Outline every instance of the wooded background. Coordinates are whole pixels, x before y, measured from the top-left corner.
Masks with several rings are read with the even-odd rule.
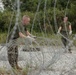
[[[35,25],[33,30],[36,32],[40,32],[40,28],[38,26],[40,25],[38,25],[40,21],[40,24],[43,30],[44,30],[44,7],[45,9],[44,5],[45,7],[45,2],[46,0],[20,0],[20,4],[21,8],[20,6],[21,11],[21,15],[22,17],[25,13],[25,15],[29,15],[31,19],[30,28],[31,31],[31,28],[33,21],[37,8],[39,1],[40,1],[40,7],[38,13],[38,15],[36,17]],[[59,26],[60,22],[61,22],[63,17],[64,17],[65,13],[66,12],[70,22],[71,22],[73,30],[73,34],[74,33],[76,32],[76,0],[69,0],[69,3],[68,2],[68,0],[57,0],[55,11],[57,12],[55,12],[56,14],[57,25]],[[4,5],[4,11],[2,12],[0,12],[0,32],[5,32],[9,29],[8,28],[10,21],[13,11],[17,10],[16,9],[15,5],[14,7],[15,1],[16,0],[2,0],[2,1]],[[46,30],[49,31],[49,24],[47,19],[49,19],[50,24],[52,28],[54,31],[55,32],[56,32],[55,30],[54,15],[55,15],[54,12],[54,6],[55,0],[47,0],[46,5],[45,16],[45,18]],[[14,19],[13,17],[12,25],[16,24],[15,23],[15,18],[16,18],[14,13]],[[66,11],[67,2],[68,4],[68,6]]]

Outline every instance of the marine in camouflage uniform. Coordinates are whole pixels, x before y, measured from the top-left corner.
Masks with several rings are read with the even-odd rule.
[[[64,17],[64,21],[63,22],[61,22],[60,26],[58,31],[58,33],[61,33],[63,36],[62,36],[61,39],[65,47],[66,48],[69,43],[67,39],[69,39],[69,34],[71,34],[72,33],[71,23],[69,21],[67,21],[68,20],[68,17]],[[71,53],[71,48],[70,47],[68,47],[68,50]],[[66,39],[66,38],[68,38]],[[63,37],[64,36],[64,37]]]
[[[20,69],[21,71],[21,69],[18,65],[18,48],[17,39],[20,37],[25,38],[26,36],[22,33],[24,32],[19,31],[18,25],[15,30],[14,36],[12,38],[11,36],[13,35],[9,35],[9,39],[8,40],[9,44],[8,45],[8,53],[7,51],[8,55],[8,59],[9,63],[10,64],[12,68]],[[25,25],[23,25],[23,28],[26,33],[27,31],[26,26],[27,23],[28,25],[30,20],[28,18],[30,17],[25,16],[24,20],[25,20],[25,23],[23,20],[23,22]],[[20,28],[22,29],[21,26]],[[28,21],[26,21],[26,20],[27,20]]]

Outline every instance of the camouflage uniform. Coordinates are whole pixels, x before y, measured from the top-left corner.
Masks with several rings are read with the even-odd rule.
[[[8,47],[8,60],[11,66],[11,67],[15,68],[17,64],[18,60],[18,46],[13,44],[16,43],[16,40],[10,40],[12,41],[8,43],[10,44]],[[12,43],[12,44],[11,45],[11,43]]]
[[[16,28],[15,33],[13,37],[11,39],[11,35],[9,35],[9,39],[8,42],[9,40],[8,49],[8,53],[7,51],[8,55],[8,59],[9,63],[11,66],[11,67],[16,68],[17,65],[18,67],[18,47],[17,40],[19,37],[19,30],[17,26],[17,30]],[[25,32],[26,31],[26,27],[24,27]]]
[[[66,23],[62,22],[60,26],[63,28],[61,29],[61,33],[63,36],[61,37],[61,39],[65,47],[68,45],[69,42],[66,40],[69,38],[68,36],[69,35],[69,26],[71,23],[68,21]],[[66,37],[65,39],[64,37]],[[69,49],[70,49],[70,46]],[[63,37],[63,36],[65,36]],[[66,38],[67,38],[67,39]]]

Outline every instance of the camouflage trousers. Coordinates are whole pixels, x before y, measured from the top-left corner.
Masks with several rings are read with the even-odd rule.
[[[65,37],[61,37],[61,39],[64,46],[66,47],[69,44],[69,41],[67,39],[69,39],[69,32],[63,31],[61,33]],[[68,49],[72,48],[70,46],[68,46]],[[63,38],[66,37],[66,38]],[[67,39],[66,38],[67,38]]]
[[[10,65],[12,66],[10,67],[15,67],[17,65],[18,61],[18,46],[16,44],[16,40],[11,40],[11,42],[9,42],[8,49],[8,53],[7,51],[8,56],[8,60]]]
[[[68,41],[67,40],[68,39],[68,35],[66,31],[63,31],[61,33],[63,36],[61,37],[62,42],[66,48],[67,45],[68,45]],[[67,39],[63,38],[66,37]],[[63,37],[64,36],[64,37]]]

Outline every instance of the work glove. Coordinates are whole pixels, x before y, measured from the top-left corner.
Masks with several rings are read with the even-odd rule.
[[[58,30],[57,34],[59,34],[61,32]]]
[[[27,35],[25,39],[27,40],[27,41],[32,43],[32,42],[36,40],[32,37],[28,36]]]
[[[70,36],[72,34],[72,30],[70,30],[69,33]]]
[[[37,37],[31,34],[29,36],[33,38],[35,38]]]

